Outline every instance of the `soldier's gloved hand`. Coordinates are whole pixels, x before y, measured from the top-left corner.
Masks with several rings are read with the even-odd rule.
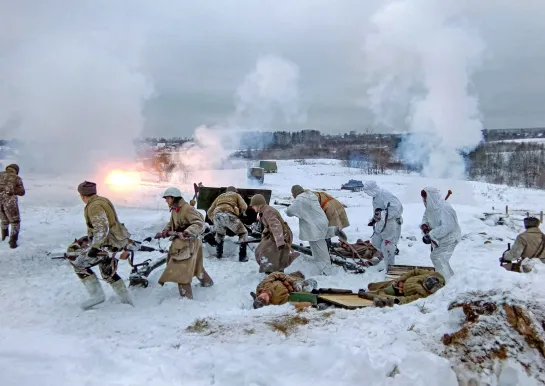
[[[431,241],[431,236],[429,234],[425,234],[427,235],[424,235],[422,239],[423,243],[428,245],[431,244],[432,240]]]
[[[371,227],[375,225],[377,221],[376,221],[374,217],[370,219],[368,225],[368,226],[372,226]]]
[[[100,250],[94,247],[93,247],[88,251],[87,256],[93,258],[94,258],[98,256],[98,253]]]
[[[164,233],[161,232],[157,233],[154,237],[154,239],[159,239],[163,238],[163,234]]]

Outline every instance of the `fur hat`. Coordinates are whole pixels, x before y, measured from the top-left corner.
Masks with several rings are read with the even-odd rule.
[[[266,205],[266,201],[263,195],[259,194],[257,194],[252,197],[250,202],[250,206],[257,206]]]
[[[291,192],[294,197],[295,195],[295,197],[304,192],[304,188],[302,186],[298,185],[293,185],[291,189]]]
[[[540,223],[539,219],[538,219],[534,217],[526,217],[524,220],[524,225],[526,229],[535,227],[539,227]]]
[[[14,170],[17,175],[19,174],[20,169],[18,165],[16,164],[12,164],[8,165],[5,169],[7,172],[9,168],[10,169]]]
[[[89,196],[96,195],[97,193],[96,184],[92,182],[85,181],[78,185],[78,191],[81,195],[85,196]]]

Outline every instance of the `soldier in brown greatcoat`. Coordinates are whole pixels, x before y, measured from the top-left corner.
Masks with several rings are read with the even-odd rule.
[[[171,213],[171,218],[166,228],[155,236],[157,238],[164,238],[168,237],[170,232],[172,243],[169,249],[167,260],[167,265],[159,280],[159,284],[163,285],[168,282],[172,282],[178,285],[180,296],[191,299],[193,298],[191,283],[193,277],[197,277],[203,287],[208,287],[214,284],[212,280],[204,268],[203,263],[203,253],[202,242],[198,236],[204,231],[205,225],[203,216],[192,206],[184,200],[179,189],[170,186],[165,192],[163,196],[169,206]]]

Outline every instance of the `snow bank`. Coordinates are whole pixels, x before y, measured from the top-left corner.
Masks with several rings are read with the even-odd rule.
[[[433,297],[407,305],[384,309],[313,311],[297,314],[289,305],[252,310],[250,293],[263,277],[251,253],[249,263],[239,263],[236,255],[237,245],[228,241],[225,248],[226,258],[219,261],[205,253],[205,265],[217,285],[210,288],[194,287],[195,301],[179,300],[175,286],[160,287],[156,282],[161,272],[152,273],[148,289],[132,289],[136,307],[120,304],[110,287],[102,283],[109,300],[92,310],[82,313],[78,304],[87,296],[71,268],[63,261],[48,259],[45,251],[62,251],[71,240],[84,234],[83,207],[75,190],[81,176],[73,177],[22,175],[29,194],[21,199],[22,219],[21,247],[11,251],[5,243],[0,243],[0,265],[3,271],[0,286],[0,384],[5,385],[197,385],[355,385],[457,385],[457,378],[489,385],[525,384],[535,377],[523,371],[518,360],[506,361],[486,373],[459,368],[456,356],[448,355],[442,339],[445,334],[453,334],[462,328],[465,318],[461,309],[448,310],[450,305],[475,293],[508,293],[507,300],[530,302],[543,308],[544,270],[538,267],[528,275],[507,272],[498,266],[498,258],[516,235],[516,229],[482,221],[483,214],[505,206],[539,212],[545,193],[531,190],[508,188],[474,182],[430,180],[406,175],[369,176],[327,161],[305,164],[279,161],[279,173],[266,175],[265,188],[273,190],[273,199],[289,199],[291,186],[296,183],[310,189],[326,189],[346,204],[351,225],[346,231],[350,240],[371,238],[371,229],[366,225],[371,214],[371,199],[364,194],[340,190],[340,185],[350,178],[365,180],[372,178],[401,198],[405,208],[398,264],[431,265],[428,246],[420,243],[419,225],[424,207],[416,196],[423,187],[431,185],[453,189],[452,204],[458,212],[464,238],[450,261],[457,276]],[[165,185],[144,184],[135,190],[113,198],[121,218],[137,240],[152,235],[168,221],[169,212],[160,197]],[[359,289],[371,282],[384,279],[384,272],[373,266],[363,275],[351,275],[336,267],[330,277],[314,276],[320,286]],[[307,322],[297,325],[286,335],[270,325],[296,316],[307,318]],[[318,272],[311,258],[303,256],[290,267],[311,277]],[[544,365],[536,349],[527,346],[525,355]],[[127,280],[130,267],[121,261],[119,274]],[[296,219],[288,218],[297,242],[298,228]],[[137,261],[160,255],[139,253]],[[192,186],[184,189],[184,196],[189,199],[192,194]],[[204,328],[194,329],[197,320],[204,320]],[[514,331],[511,340],[521,340]]]

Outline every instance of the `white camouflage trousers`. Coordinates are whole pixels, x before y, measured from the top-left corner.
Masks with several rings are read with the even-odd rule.
[[[239,218],[232,213],[226,212],[217,211],[214,215],[213,222],[216,233],[215,238],[218,243],[220,243],[224,240],[226,235],[227,229],[231,230],[234,234],[238,236],[240,241],[244,241],[247,240],[247,231],[244,225]]]
[[[331,263],[331,259],[326,241],[324,240],[313,241],[309,241],[309,243],[312,254],[313,259],[318,266],[321,273],[327,275],[331,274],[332,268]],[[333,226],[329,226],[326,238],[329,239],[335,236],[335,232],[337,227]]]
[[[447,282],[455,274],[451,267],[449,261],[458,243],[459,242],[453,242],[440,245],[432,250],[430,257],[434,266],[436,271],[440,273],[445,279]]]
[[[374,229],[380,231],[379,234],[376,230],[371,239],[373,246],[382,253],[384,260],[387,266],[394,265],[395,263],[395,253],[400,237],[402,219],[389,219],[385,228],[382,222],[376,224]],[[383,226],[385,230],[381,230]]]

